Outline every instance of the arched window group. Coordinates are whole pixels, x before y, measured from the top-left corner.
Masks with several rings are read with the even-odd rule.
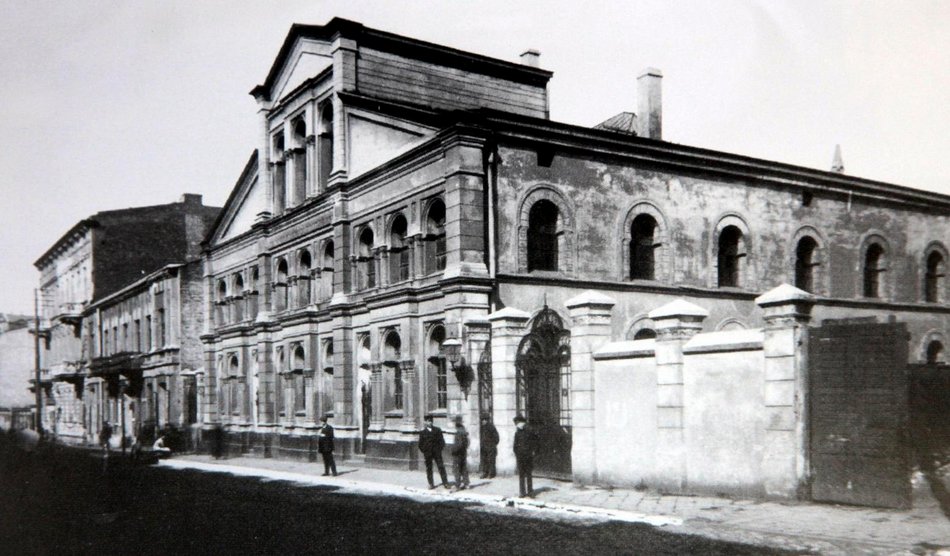
[[[376,267],[374,253],[374,235],[371,228],[367,227],[359,233],[356,260],[358,289],[364,290],[376,287]]]
[[[310,304],[312,300],[312,259],[309,250],[302,250],[299,255],[298,262],[297,291],[298,289],[297,300],[298,306],[304,307]]]
[[[408,227],[406,218],[400,214],[393,219],[390,227],[389,274],[389,278],[390,282],[398,282],[410,279],[410,266],[411,252],[407,240],[407,231]]]
[[[425,224],[425,234],[423,238],[424,248],[424,274],[430,274],[444,270],[446,265],[446,234],[445,230],[446,216],[445,205],[440,198],[431,202],[426,213]]]

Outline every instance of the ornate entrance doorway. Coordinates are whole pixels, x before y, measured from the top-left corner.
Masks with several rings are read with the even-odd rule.
[[[529,428],[537,435],[539,450],[535,462],[536,473],[541,476],[563,479],[571,479],[571,423],[570,390],[571,368],[570,331],[564,328],[562,320],[557,313],[546,306],[534,319],[530,331],[520,342],[516,359],[516,384],[517,408],[527,419]]]

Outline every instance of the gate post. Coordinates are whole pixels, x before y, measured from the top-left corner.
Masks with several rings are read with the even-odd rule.
[[[469,387],[468,400],[468,413],[465,421],[468,425],[471,439],[469,453],[477,456],[480,452],[480,419],[478,362],[484,350],[492,348],[489,344],[491,337],[491,323],[483,317],[475,316],[467,318],[464,322],[464,331],[466,354],[466,363],[473,374],[473,381]]]
[[[611,311],[616,302],[608,296],[589,290],[565,302],[572,320],[571,329],[571,413],[572,439],[571,462],[573,481],[580,483],[593,483],[596,479],[596,465],[594,388],[595,384],[593,352],[609,341],[611,336]]]
[[[755,301],[763,310],[765,323],[763,348],[765,360],[764,377],[765,382],[766,442],[763,463],[764,484],[767,495],[790,498],[803,496],[808,474],[807,409],[807,382],[808,324],[815,299],[813,295],[787,284],[783,284],[758,297]]]
[[[708,315],[708,311],[682,299],[678,299],[650,312],[648,316],[656,325],[655,355],[657,379],[657,461],[662,468],[658,470],[658,477],[666,484],[656,485],[676,491],[685,491],[687,478],[684,424],[684,401],[683,346],[702,329],[703,322]],[[661,470],[668,469],[668,473]]]
[[[515,428],[513,422],[517,410],[516,391],[516,375],[515,364],[518,346],[525,333],[525,326],[530,317],[529,313],[508,307],[487,315],[492,327],[491,340],[494,422],[499,434],[498,454],[496,461],[497,471],[502,474],[512,474],[515,470],[515,461],[512,449]]]

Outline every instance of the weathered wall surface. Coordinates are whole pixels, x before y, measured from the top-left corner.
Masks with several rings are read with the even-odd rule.
[[[0,407],[15,407],[32,406],[35,400],[34,396],[29,390],[29,380],[33,378],[34,362],[34,341],[29,328],[20,328],[0,333]]]

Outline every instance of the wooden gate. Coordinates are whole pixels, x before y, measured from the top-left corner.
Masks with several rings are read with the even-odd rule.
[[[810,330],[809,408],[811,463],[811,495],[813,500],[906,509],[911,503],[910,456],[906,440],[908,429],[908,389],[907,368],[909,335],[904,323],[862,323],[827,324]]]

